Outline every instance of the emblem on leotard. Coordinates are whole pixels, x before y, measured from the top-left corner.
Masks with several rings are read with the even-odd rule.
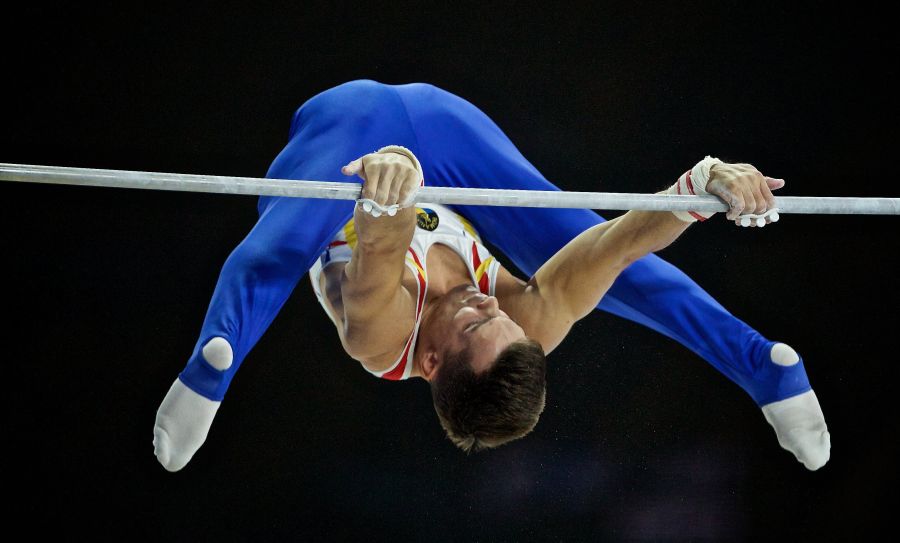
[[[434,210],[427,208],[416,208],[416,212],[417,226],[427,231],[434,231],[438,226],[439,222],[439,218],[437,214]]]

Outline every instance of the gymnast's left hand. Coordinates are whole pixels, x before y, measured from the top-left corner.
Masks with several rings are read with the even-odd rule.
[[[346,175],[352,175],[356,174],[364,180],[361,199],[370,199],[384,207],[396,204],[400,207],[409,207],[420,186],[420,176],[413,161],[407,156],[392,152],[370,153],[352,161],[342,168],[342,172]]]
[[[707,193],[715,195],[722,199],[730,208],[726,215],[727,220],[734,220],[737,225],[741,227],[739,215],[744,214],[762,214],[777,206],[772,191],[782,188],[785,184],[785,179],[767,177],[760,173],[756,168],[749,164],[739,163],[722,163],[713,165],[710,169],[710,178],[706,188]],[[770,217],[765,217],[766,224],[773,222]],[[751,226],[756,227],[755,221],[751,221]]]

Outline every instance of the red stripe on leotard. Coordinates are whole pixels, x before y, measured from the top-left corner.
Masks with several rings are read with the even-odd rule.
[[[489,295],[489,275],[486,269],[485,269],[479,282],[479,290],[484,294]],[[481,265],[481,262],[476,243],[472,242],[473,264],[473,269],[477,272]]]

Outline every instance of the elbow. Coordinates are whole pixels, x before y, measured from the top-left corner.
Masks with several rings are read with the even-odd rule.
[[[625,255],[621,261],[617,265],[617,271],[620,273],[626,269],[630,266],[635,262],[643,258],[649,254],[654,251],[648,252],[638,252],[632,253]]]
[[[343,327],[342,342],[345,351],[352,359],[361,360],[372,354],[365,349],[365,342],[360,339],[360,335],[354,327],[348,326],[346,320]]]

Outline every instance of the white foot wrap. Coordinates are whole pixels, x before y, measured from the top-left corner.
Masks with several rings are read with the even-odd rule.
[[[213,401],[193,391],[176,378],[169,390],[158,410],[154,430],[154,454],[165,469],[172,472],[182,469],[205,441],[210,427],[221,402]]]
[[[811,391],[763,406],[762,411],[766,419],[775,430],[779,444],[785,449],[791,452],[809,470],[816,470],[823,466],[830,458],[830,437],[821,408],[814,391]],[[773,359],[776,351],[773,347]]]

